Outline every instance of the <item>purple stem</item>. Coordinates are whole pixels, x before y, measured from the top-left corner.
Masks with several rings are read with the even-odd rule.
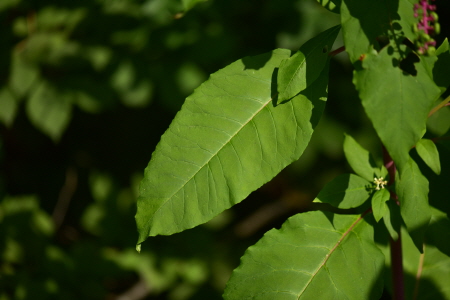
[[[392,273],[393,293],[393,300],[404,300],[404,279],[403,272],[401,232],[398,232],[398,238],[395,242],[391,237],[390,240],[391,268]],[[389,180],[388,185],[392,185],[395,181],[396,166],[393,161],[385,147],[383,145],[383,156],[384,164],[388,171],[389,176]],[[397,200],[397,205],[399,205],[398,196],[393,192],[391,192],[391,197]]]

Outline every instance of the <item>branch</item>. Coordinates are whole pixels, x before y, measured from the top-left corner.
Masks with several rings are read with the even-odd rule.
[[[440,109],[446,106],[450,106],[450,96],[448,96],[448,97],[435,107],[432,109],[428,115],[428,117],[429,117],[439,110]]]
[[[391,266],[393,286],[393,300],[404,300],[404,283],[402,250],[402,246],[401,231],[398,231],[398,238],[395,242],[391,237],[390,240],[390,244]],[[385,147],[383,145],[383,158],[386,169],[387,168],[389,175],[389,185],[392,185],[395,181],[396,166]],[[391,198],[398,199],[394,192],[391,192]],[[397,200],[397,205],[401,204]]]
[[[344,51],[345,51],[345,46],[343,46],[329,53],[329,56],[334,56]]]

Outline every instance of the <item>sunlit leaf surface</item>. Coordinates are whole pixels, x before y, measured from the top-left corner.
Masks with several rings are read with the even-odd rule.
[[[204,223],[219,213],[244,199],[248,194],[268,181],[290,163],[299,158],[309,141],[315,125],[323,109],[327,94],[327,67],[313,84],[293,99],[282,104],[275,105],[273,97],[276,93],[272,80],[275,68],[279,66],[280,62],[290,56],[290,50],[276,50],[266,54],[242,59],[215,73],[188,98],[159,143],[146,170],[141,186],[136,218],[140,235],[138,244],[148,237],[160,234],[168,235]]]

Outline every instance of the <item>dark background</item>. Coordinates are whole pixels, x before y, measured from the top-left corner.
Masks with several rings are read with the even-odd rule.
[[[0,0],[0,221],[0,299],[220,299],[226,282],[247,247],[253,244],[269,229],[280,226],[288,216],[310,209],[310,203],[323,185],[337,175],[350,170],[345,162],[342,149],[343,133],[348,132],[379,158],[380,152],[378,140],[361,106],[351,81],[352,69],[344,52],[332,59],[327,108],[310,144],[301,159],[290,166],[244,201],[204,225],[173,236],[149,238],[143,245],[141,255],[135,251],[137,234],[134,222],[135,206],[140,179],[158,141],[187,96],[212,73],[240,58],[282,48],[297,50],[305,41],[339,22],[339,16],[326,10],[313,0],[208,0],[187,11],[180,0],[69,0],[50,1]],[[440,42],[447,36],[448,1],[437,1],[443,34],[436,39]],[[429,124],[437,136],[448,131],[440,120],[450,117],[447,113]],[[339,36],[333,48],[343,46]]]

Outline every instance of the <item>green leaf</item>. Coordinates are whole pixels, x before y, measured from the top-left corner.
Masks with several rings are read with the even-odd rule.
[[[317,0],[322,6],[332,12],[339,14],[340,10],[341,0]]]
[[[404,168],[402,175],[396,177],[396,193],[399,198],[401,215],[407,227],[407,229],[419,250],[422,251],[423,236],[426,228],[430,220],[431,214],[428,199],[429,186],[427,178],[423,176],[419,168],[411,157]]]
[[[394,241],[398,240],[399,234],[401,228],[402,222],[400,211],[400,208],[395,201],[387,201],[387,206],[388,210],[386,212],[383,217],[383,222],[391,237]]]
[[[24,59],[22,55],[14,54],[12,57],[10,78],[9,79],[9,84],[11,89],[13,93],[16,97],[24,97],[30,90],[32,86],[36,81],[39,77],[39,69],[37,65],[28,62]]]
[[[362,63],[362,69],[355,71],[354,81],[363,105],[368,116],[371,120],[381,140],[401,172],[409,158],[409,151],[423,135],[426,129],[426,124],[428,113],[431,109],[435,100],[441,92],[429,76],[421,63],[415,64],[417,71],[417,75],[413,76],[405,72],[398,67],[393,67],[393,58],[384,47],[379,54],[368,54]]]
[[[434,64],[434,66],[432,71],[433,75],[434,82],[442,89],[443,93],[450,84],[450,52],[449,45],[447,37],[437,50],[435,54],[437,58],[437,60]]]
[[[377,40],[381,35],[394,40],[400,45],[405,37],[413,41],[417,35],[412,30],[413,24],[417,22],[413,14],[413,4],[409,0],[387,1],[359,0],[342,0],[341,7],[341,22],[343,29],[343,36],[346,49],[350,57],[351,62],[355,62],[364,54],[370,53],[372,48],[379,49],[380,47]]]
[[[347,160],[350,166],[354,172],[368,181],[372,181],[375,176],[380,177],[380,172],[378,168],[377,168],[373,159],[368,151],[362,147],[349,135],[345,134],[344,145],[344,152]]]
[[[381,274],[384,263],[384,257],[373,241],[373,228],[362,217],[355,215],[333,215],[332,213],[315,211],[296,215],[288,219],[279,231],[274,229],[266,233],[262,239],[248,249],[241,259],[241,265],[234,271],[230,280],[227,284],[224,295],[224,300],[237,300],[248,299],[261,300],[342,299],[363,300],[380,298],[382,290]]]
[[[328,203],[338,208],[344,209],[357,207],[364,203],[370,196],[370,189],[372,184],[363,178],[353,174],[342,174],[335,178],[324,187],[317,196],[314,202]]]
[[[0,121],[6,125],[7,126],[11,126],[14,120],[18,110],[19,105],[18,104],[16,98],[15,98],[7,87],[3,87],[0,91]]]
[[[418,251],[410,237],[404,231],[402,237],[403,260],[404,272],[409,276],[405,276],[405,299],[418,299],[422,300],[450,299],[450,291],[449,287],[450,277],[450,258],[447,253],[443,252],[434,242],[429,242],[429,230],[427,230],[427,236],[426,243],[423,247],[423,254]],[[446,231],[435,234],[441,234],[441,239],[445,239],[442,235],[450,231],[447,226]],[[448,218],[445,219],[448,223]]]
[[[276,106],[273,104],[272,76],[282,60],[290,57],[290,51],[279,49],[262,55],[242,59],[215,73],[188,98],[159,143],[146,170],[140,189],[136,219],[139,232],[139,244],[148,237],[160,234],[167,235],[194,227],[211,219],[222,211],[243,200],[253,191],[272,178],[291,162],[298,159],[308,143],[324,107],[327,95],[327,67],[316,82],[290,101]],[[256,70],[250,67],[256,65],[261,67]]]
[[[26,109],[28,116],[33,124],[44,133],[46,134],[55,141],[59,140],[62,134],[68,125],[71,118],[72,105],[71,102],[71,95],[59,92],[55,87],[45,82],[41,82],[39,86],[34,90],[27,103]]]
[[[390,195],[389,191],[383,188],[383,189],[376,191],[372,197],[372,209],[374,217],[377,223],[386,213],[390,212],[386,202],[390,199]]]
[[[207,1],[208,0],[182,0],[183,6],[185,11],[187,11],[194,7],[196,4]]]
[[[419,155],[428,166],[438,175],[440,174],[441,170],[440,160],[439,157],[439,153],[436,146],[434,142],[428,139],[421,139],[416,145],[416,149]]]
[[[307,42],[291,57],[282,61],[279,68],[277,77],[278,103],[285,101],[290,99],[305,89],[315,81],[329,62],[329,53],[340,29],[340,24],[327,30],[318,35]]]

